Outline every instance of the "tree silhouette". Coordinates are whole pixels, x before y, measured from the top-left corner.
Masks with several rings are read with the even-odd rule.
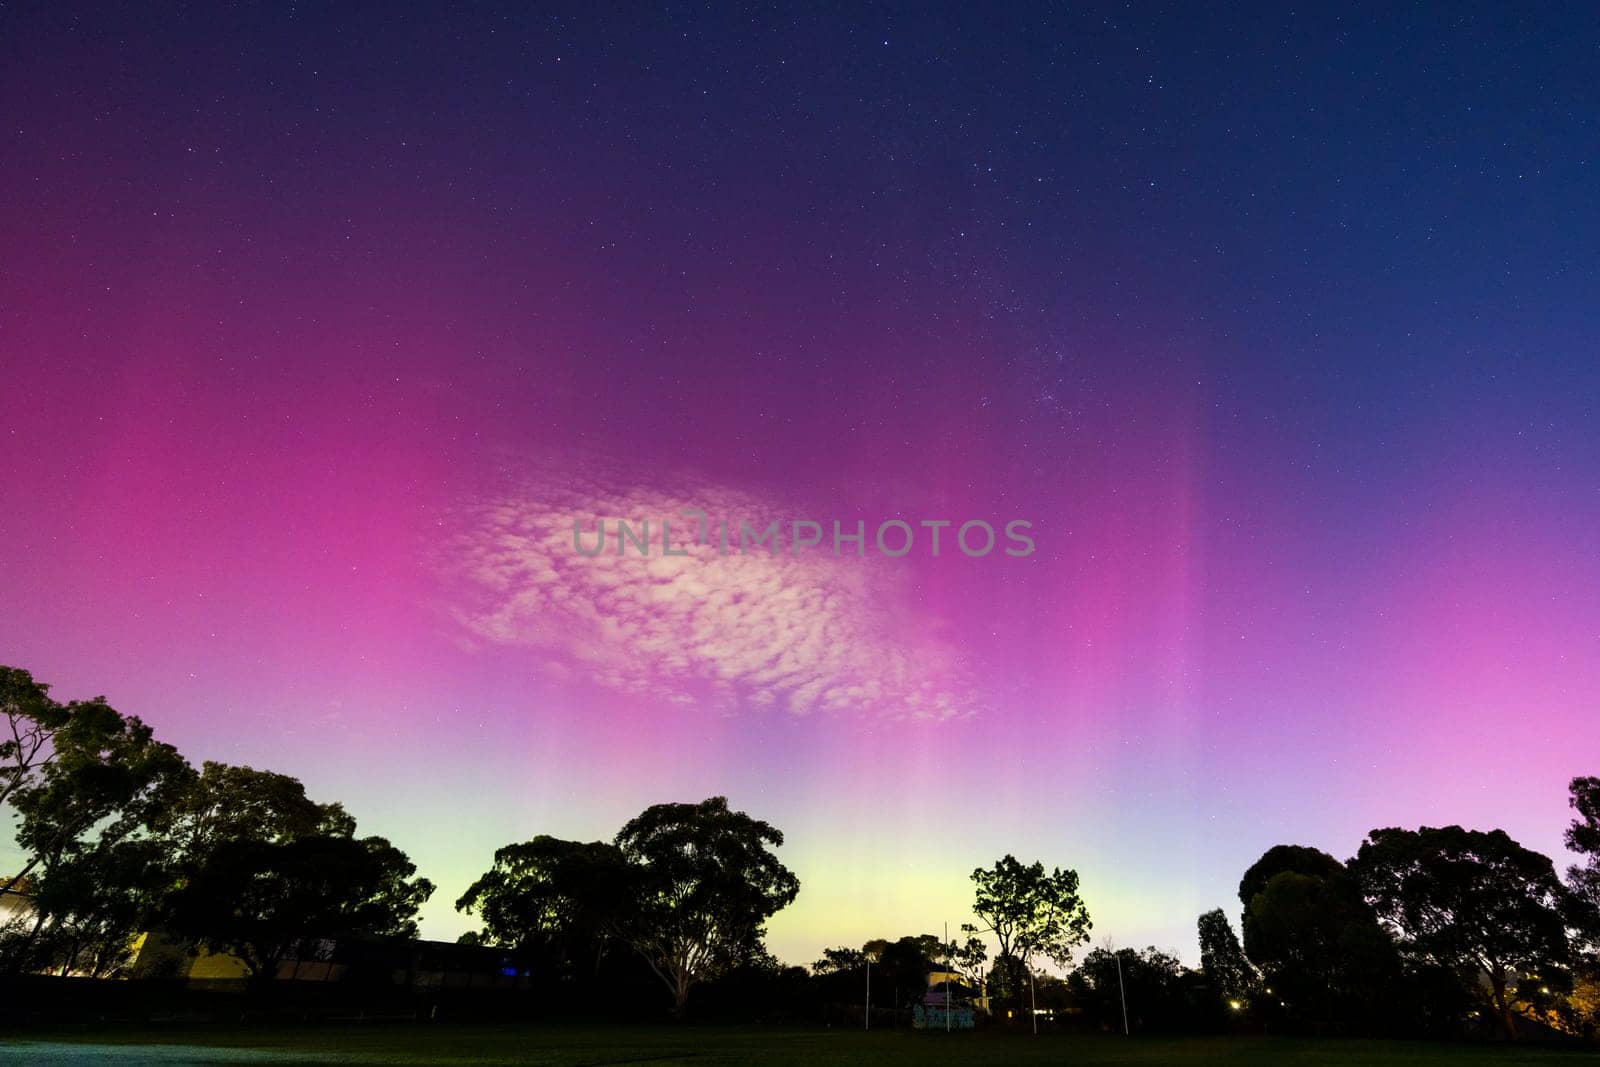
[[[1238,891],[1239,898],[1245,910],[1241,927],[1245,932],[1244,946],[1246,953],[1250,952],[1248,912],[1252,899],[1264,890],[1274,876],[1287,871],[1320,879],[1339,889],[1353,893],[1356,889],[1344,864],[1329,854],[1313,847],[1294,845],[1277,845],[1268,849],[1242,876]]]
[[[18,815],[16,840],[30,858],[3,886],[7,892],[27,878],[33,897],[32,926],[6,939],[0,967],[13,972],[42,965],[69,966],[87,944],[95,943],[96,969],[111,969],[126,955],[133,937],[146,925],[154,900],[148,853],[137,845],[192,777],[192,771],[172,746],[156,741],[150,728],[134,717],[121,715],[101,698],[56,706],[25,673],[7,669],[5,680],[13,705],[11,748],[9,803]]]
[[[1040,955],[1064,967],[1069,964],[1073,949],[1086,942],[1092,923],[1079,893],[1079,879],[1075,871],[1056,868],[1047,873],[1040,861],[1026,866],[1009,853],[989,868],[976,868],[970,876],[975,886],[974,914],[985,924],[979,930],[994,935],[999,946],[995,965],[1005,971],[1003,985],[1013,999],[1018,995],[1034,957]]]
[[[1202,972],[1217,996],[1225,1001],[1242,1001],[1252,993],[1256,985],[1255,974],[1244,953],[1240,943],[1223,910],[1219,908],[1202,914],[1197,922]]]
[[[320,804],[308,798],[301,782],[287,775],[209,762],[159,822],[163,838],[175,856],[178,882],[163,906],[167,925],[205,949],[237,955],[254,978],[271,978],[299,941],[365,935],[414,937],[415,913],[433,890],[404,853],[381,837],[355,838],[356,821],[338,803]]]
[[[605,944],[628,906],[631,873],[619,848],[604,842],[582,843],[541,835],[526,842],[503,847],[495,852],[494,867],[474,882],[455,904],[458,911],[478,914],[483,919],[486,942],[538,956],[542,961],[560,967],[574,966],[582,959],[598,968]]]
[[[0,893],[10,890],[41,867],[47,869],[92,840],[114,841],[127,837],[150,823],[181,788],[190,770],[172,746],[155,741],[151,729],[135,717],[121,715],[101,697],[60,705],[48,697],[48,687],[34,681],[27,671],[0,666],[0,706],[6,716],[6,735],[0,744],[0,803],[8,803],[18,816],[17,841],[29,854],[29,861],[0,885]]]
[[[1501,830],[1482,832],[1449,826],[1411,831],[1392,828],[1371,831],[1352,864],[1364,893],[1384,922],[1400,935],[1403,948],[1414,958],[1454,968],[1471,982],[1480,974],[1488,977],[1495,1012],[1508,1036],[1515,1036],[1507,983],[1524,972],[1565,965],[1569,956],[1562,911],[1564,892],[1549,858],[1520,846]]]
[[[775,827],[729,808],[726,798],[714,797],[697,804],[661,804],[650,807],[623,827],[615,842],[632,868],[633,906],[619,920],[618,931],[673,994],[674,1013],[682,1016],[693,985],[746,959],[758,950],[766,920],[796,897],[800,882],[770,850],[781,845],[784,837]]]
[[[1274,846],[1247,871],[1240,885],[1241,902],[1245,904],[1243,948],[1292,1020],[1314,1029],[1372,1030],[1384,998],[1400,979],[1400,962],[1392,944],[1346,866],[1322,851],[1301,846]]]
[[[70,706],[64,707],[48,696],[49,686],[35,681],[27,670],[0,665],[0,715],[4,715],[5,723],[0,728],[0,805],[7,803],[17,791],[35,783],[42,768],[55,756],[52,742],[55,731],[66,724],[70,716]],[[19,873],[9,877],[4,889],[10,889],[25,876]]]
[[[359,936],[416,937],[415,913],[434,888],[426,879],[414,878],[415,864],[382,837],[359,838],[320,834],[280,842],[240,839],[221,843],[173,896],[169,912],[172,926],[209,950],[229,953],[243,961],[253,978],[274,978],[282,961],[301,941]]]
[[[1174,1029],[1186,1019],[1183,981],[1187,972],[1174,955],[1151,946],[1141,952],[1130,948],[1097,947],[1089,952],[1069,977],[1069,987],[1089,1018],[1102,1027],[1120,1031],[1122,1027],[1122,1004],[1127,1004],[1130,1027],[1133,1031]]]
[[[1570,865],[1567,870],[1567,882],[1571,898],[1572,924],[1585,946],[1592,952],[1600,948],[1600,777],[1576,777],[1569,784],[1569,804],[1577,815],[1564,833],[1564,842],[1567,848],[1584,859],[1583,863]]]

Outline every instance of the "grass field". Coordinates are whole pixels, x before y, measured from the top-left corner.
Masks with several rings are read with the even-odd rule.
[[[156,1064],[525,1064],[540,1067],[597,1067],[610,1064],[785,1065],[907,1065],[949,1064],[1194,1065],[1407,1065],[1414,1064],[1525,1065],[1600,1064],[1600,1054],[1533,1048],[1423,1043],[1243,1038],[1122,1038],[1074,1035],[1029,1036],[1004,1033],[922,1034],[905,1031],[776,1030],[752,1028],[616,1028],[561,1026],[289,1026],[261,1029],[216,1026],[85,1028],[0,1038],[0,1063],[141,1065]]]

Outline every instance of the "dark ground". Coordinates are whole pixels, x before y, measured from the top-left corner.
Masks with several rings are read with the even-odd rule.
[[[131,1026],[66,1028],[0,1036],[0,1063],[143,1065],[248,1063],[427,1064],[528,1064],[543,1067],[598,1067],[605,1064],[800,1065],[952,1064],[1193,1065],[1398,1065],[1445,1063],[1523,1065],[1600,1064],[1600,1053],[1498,1045],[1222,1037],[1200,1038],[1119,1037],[1068,1034],[936,1033],[693,1027],[324,1025],[253,1028],[215,1024],[200,1026]]]

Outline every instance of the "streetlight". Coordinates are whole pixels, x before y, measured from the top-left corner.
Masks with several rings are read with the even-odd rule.
[[[1032,1017],[1032,1032],[1037,1037],[1037,1020],[1038,1016],[1034,986],[1034,974],[1029,966],[1030,992],[1030,1006]]]

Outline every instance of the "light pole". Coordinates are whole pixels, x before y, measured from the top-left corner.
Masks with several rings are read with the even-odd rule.
[[[1034,975],[1030,966],[1029,970],[1030,986],[1030,1009],[1032,1017],[1032,1033],[1037,1037],[1037,1011],[1035,991],[1035,982]]]
[[[1130,1034],[1127,1011],[1125,990],[1120,955],[1120,950],[1116,954],[1117,969],[1119,984],[1119,995],[1121,1002],[1125,1036]]]
[[[864,1029],[870,1030],[870,1006],[871,984],[870,957],[866,961],[866,990],[865,1013]]]

